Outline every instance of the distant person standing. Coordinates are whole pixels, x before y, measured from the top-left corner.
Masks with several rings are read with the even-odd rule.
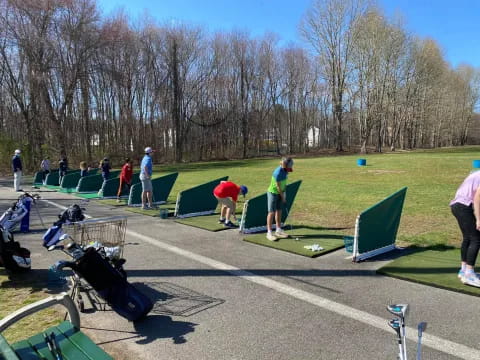
[[[50,170],[50,161],[48,157],[45,157],[42,161],[41,163],[42,177],[43,182],[45,182],[46,176],[49,174]]]
[[[472,286],[480,287],[480,280],[475,272],[474,268],[480,247],[480,171],[476,171],[467,176],[456,192],[455,197],[450,203],[451,210],[457,221],[463,236],[461,248],[461,267],[458,273],[458,277],[462,283]]]
[[[61,185],[63,178],[67,173],[68,169],[68,161],[66,156],[62,156],[60,160],[59,161],[59,184]]]
[[[272,175],[271,182],[267,192],[267,204],[268,208],[267,223],[267,239],[274,242],[280,238],[288,238],[289,235],[281,229],[282,208],[286,203],[286,190],[288,173],[293,171],[293,159],[290,157],[283,157],[280,163],[280,166],[275,169]],[[275,217],[276,227],[275,235],[272,234],[272,225]]]
[[[101,162],[99,167],[100,167],[103,179],[105,181],[109,179],[109,176],[111,168],[109,161],[109,160],[106,156]]]
[[[123,166],[121,170],[119,188],[118,187],[117,198],[117,202],[121,202],[121,195],[123,190],[126,185],[128,191],[129,190],[130,190],[133,173],[133,169],[132,162],[130,158],[126,158]]]
[[[24,191],[21,189],[22,171],[22,164],[20,156],[22,150],[16,149],[14,153],[14,155],[12,159],[12,169],[14,176],[14,188],[16,192]]]
[[[88,170],[87,163],[85,161],[81,161],[79,166],[80,168],[80,176],[83,177],[88,176]]]
[[[142,186],[142,209],[148,209],[153,207],[152,200],[152,193],[153,189],[152,184],[151,177],[153,173],[153,165],[151,155],[153,151],[151,147],[145,147],[145,154],[141,162],[140,171],[140,179]]]

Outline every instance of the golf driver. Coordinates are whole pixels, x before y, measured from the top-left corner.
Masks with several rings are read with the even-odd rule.
[[[420,322],[418,325],[418,335],[417,354],[417,360],[421,360],[421,342],[422,336],[425,331],[427,327],[427,323],[425,322]]]
[[[403,353],[402,339],[400,327],[401,327],[399,319],[393,319],[389,321],[389,326],[397,333],[397,337],[399,349],[399,353],[398,358],[401,360],[406,360]]]
[[[399,317],[401,321],[402,334],[403,338],[403,354],[404,358],[402,359],[407,359],[406,342],[406,336],[405,319],[408,314],[408,304],[392,304],[394,305],[389,305],[388,304],[387,309],[390,313]]]

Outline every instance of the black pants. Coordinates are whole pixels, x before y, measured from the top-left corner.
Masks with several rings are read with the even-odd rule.
[[[477,258],[478,252],[480,248],[480,232],[476,228],[476,219],[474,215],[473,207],[472,205],[468,206],[458,203],[456,203],[451,206],[451,211],[457,220],[463,236],[463,240],[461,248],[461,260],[471,266],[474,266]]]

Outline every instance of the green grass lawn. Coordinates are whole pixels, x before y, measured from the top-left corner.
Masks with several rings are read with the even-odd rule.
[[[356,216],[362,211],[404,186],[408,187],[403,216],[400,226],[398,238],[401,242],[425,246],[439,244],[459,245],[460,233],[448,206],[457,188],[471,170],[472,160],[480,158],[480,147],[466,147],[464,148],[449,148],[433,151],[398,152],[385,154],[379,154],[309,157],[295,157],[294,172],[289,175],[290,183],[301,178],[303,182],[290,215],[290,219],[294,224],[328,228],[346,228],[344,234],[352,234]],[[157,175],[178,171],[179,176],[170,196],[174,197],[180,191],[199,184],[228,174],[231,181],[249,186],[248,198],[265,192],[269,184],[272,171],[279,164],[279,159],[251,159],[244,160],[154,166]],[[361,157],[367,159],[367,166],[357,167],[356,160]],[[241,197],[237,208],[243,206]]]

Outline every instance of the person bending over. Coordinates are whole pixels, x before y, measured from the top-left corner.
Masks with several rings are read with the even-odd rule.
[[[213,193],[216,198],[221,206],[219,223],[223,223],[225,227],[233,228],[238,226],[231,222],[230,218],[233,217],[236,221],[236,217],[235,215],[237,199],[239,194],[246,195],[249,189],[244,185],[238,185],[230,181],[221,181],[220,184],[215,187]]]

